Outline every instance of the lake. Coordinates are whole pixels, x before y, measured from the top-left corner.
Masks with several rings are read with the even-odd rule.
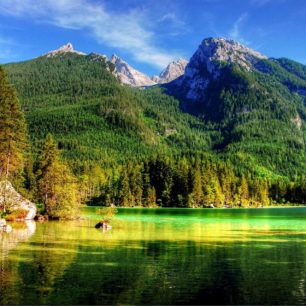
[[[95,213],[95,208],[85,208],[83,212],[84,220],[75,221],[13,224],[14,230],[11,234],[0,234],[0,304],[142,304],[274,304],[306,305],[306,208],[234,209],[119,209],[113,229],[106,232],[93,228],[99,218]]]

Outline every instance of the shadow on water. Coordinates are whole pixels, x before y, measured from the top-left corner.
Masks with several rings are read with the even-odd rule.
[[[214,245],[203,245],[190,241],[166,243],[158,240],[153,242],[147,241],[141,241],[133,242],[131,249],[128,243],[122,241],[120,245],[125,243],[127,247],[118,247],[110,248],[104,253],[99,253],[100,247],[81,247],[80,252],[61,278],[57,279],[45,302],[53,304],[178,304],[287,304],[293,305],[303,304],[305,297],[305,269],[304,262],[305,254],[301,245],[297,244],[285,248],[280,244],[272,250],[254,246],[242,247],[238,242],[224,246],[221,242]],[[27,283],[32,280],[24,278],[23,282]],[[27,265],[33,269],[33,264],[23,263]],[[271,262],[283,264],[271,265]],[[135,248],[136,243],[140,248]],[[33,300],[37,297],[35,293]]]
[[[187,214],[182,214],[182,210],[119,210],[119,226],[108,232],[104,233],[94,228],[96,217],[76,222],[51,222],[37,225],[36,233],[28,240],[18,244],[5,260],[5,276],[0,275],[1,289],[0,304],[145,304],[227,304],[305,305],[306,277],[306,250],[305,243],[306,235],[303,223],[294,218],[294,213],[290,212],[291,218],[284,221],[283,210],[277,219],[277,211],[259,213],[259,215],[273,214],[273,218],[257,218],[258,213],[252,214],[220,211],[196,213],[189,209]]]

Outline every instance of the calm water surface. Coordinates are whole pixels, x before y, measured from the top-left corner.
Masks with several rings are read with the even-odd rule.
[[[204,210],[182,209],[120,209],[113,229],[107,232],[95,229],[94,225],[99,217],[95,213],[95,208],[88,208],[84,210],[84,220],[71,222],[54,222],[19,224],[13,224],[14,230],[11,234],[0,234],[0,305],[11,304],[184,304],[279,304],[306,305],[306,208],[258,209],[208,209]]]

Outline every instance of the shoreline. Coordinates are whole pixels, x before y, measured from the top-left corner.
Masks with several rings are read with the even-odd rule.
[[[222,209],[226,210],[233,209],[237,210],[238,209],[262,209],[281,208],[306,208],[306,205],[302,204],[298,204],[296,205],[287,205],[289,206],[283,205],[268,206],[260,207],[228,207],[230,208],[224,207],[216,207],[212,208],[208,207],[194,207],[196,208],[188,207],[115,207],[118,209],[167,209],[188,209],[193,210],[197,209],[198,210],[209,210],[218,209],[218,210]],[[81,208],[96,208],[107,207],[105,206],[95,206],[85,205],[85,206]]]

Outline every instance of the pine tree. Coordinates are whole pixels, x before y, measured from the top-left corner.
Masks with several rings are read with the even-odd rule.
[[[67,165],[60,160],[60,153],[57,147],[57,144],[51,134],[48,134],[40,156],[39,181],[39,187],[42,199],[45,207],[45,211],[49,216],[57,218],[72,218],[76,217],[78,213],[79,199],[76,182]]]
[[[6,74],[2,67],[0,67],[0,178],[10,179],[14,173],[23,168],[25,156],[25,152],[27,147],[27,132],[25,120],[19,104],[19,101],[14,90],[10,85]]]
[[[125,207],[132,207],[134,204],[135,203],[130,201],[134,201],[130,188],[128,173],[126,168],[123,168],[119,181],[119,205]]]
[[[243,207],[244,207],[248,206],[249,198],[249,189],[247,181],[245,177],[246,176],[242,176],[239,188],[238,189],[239,204]]]
[[[189,207],[199,207],[203,206],[204,202],[204,197],[202,185],[202,181],[201,172],[199,167],[198,166],[193,176],[193,186],[192,193],[189,195],[188,204]]]
[[[148,190],[147,198],[145,200],[147,208],[148,207],[155,207],[157,206],[156,201],[156,191],[154,187],[150,187]]]
[[[216,178],[212,183],[213,188],[214,192],[214,202],[213,204],[217,206],[215,207],[222,207],[224,205],[225,197],[222,191],[219,180]]]

